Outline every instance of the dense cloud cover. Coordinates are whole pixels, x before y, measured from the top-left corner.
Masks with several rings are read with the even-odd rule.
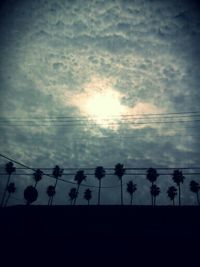
[[[63,167],[95,167],[99,165],[112,168],[118,161],[124,163],[126,167],[182,167],[199,165],[199,123],[173,123],[145,125],[134,127],[130,124],[119,124],[115,127],[105,127],[100,123],[64,126],[53,126],[43,121],[30,122],[31,126],[24,126],[23,122],[18,122],[18,126],[8,126],[14,116],[28,121],[31,117],[82,116],[89,116],[84,107],[88,97],[100,93],[113,92],[120,101],[121,107],[126,114],[155,113],[165,113],[197,111],[200,100],[199,86],[200,82],[199,68],[200,56],[200,20],[198,2],[186,1],[84,1],[47,1],[43,0],[31,1],[9,1],[2,4],[0,12],[0,79],[1,117],[7,117],[7,126],[1,122],[0,144],[2,153],[33,167],[52,167],[57,164]],[[149,184],[145,181],[145,177],[126,177],[125,182],[133,178],[138,184],[138,189],[136,203],[148,203],[150,199],[148,189]],[[69,186],[60,182],[54,203],[67,203]],[[119,203],[118,188],[109,191],[105,189],[103,193],[105,203]],[[14,177],[21,185],[18,191],[19,197],[24,186],[31,183],[33,178]],[[171,178],[162,176],[158,182],[164,193],[171,182]],[[105,181],[105,185],[118,185],[117,177],[108,177]],[[38,188],[42,193],[50,182],[47,177]],[[185,203],[194,203],[193,197],[186,193],[184,197]],[[41,204],[47,202],[45,194],[39,198]],[[88,183],[97,185],[97,181],[88,178]],[[166,202],[166,197],[160,197],[160,203]],[[186,192],[190,179],[185,182]],[[1,158],[1,165],[5,162]],[[66,178],[73,180],[73,176]]]

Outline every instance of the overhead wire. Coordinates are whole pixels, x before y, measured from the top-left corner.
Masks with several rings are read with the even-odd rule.
[[[172,170],[176,169],[183,170],[193,170],[197,169],[197,170],[199,169],[200,171],[200,167],[156,167],[157,170]],[[86,170],[90,171],[94,171],[95,169],[95,167],[91,168],[93,167],[87,168],[89,167],[77,167],[75,168],[62,168],[64,171],[67,170],[69,171],[78,170],[80,169],[86,171]],[[144,168],[146,167],[128,167],[124,169],[129,170],[147,170],[148,168],[149,167]],[[53,168],[44,167],[40,167],[41,170],[51,170],[54,168],[52,167]],[[113,168],[109,167],[104,167],[104,170],[114,170],[114,166]],[[24,170],[28,168],[23,167],[25,168],[21,167],[23,168],[16,168],[16,170]],[[32,169],[36,169],[38,168],[34,168]]]
[[[126,173],[122,176],[144,176],[147,174],[145,173]],[[34,174],[32,173],[18,173],[16,174],[16,173],[11,175],[16,176],[30,176]],[[171,176],[174,174],[172,173],[159,173],[159,176]],[[200,173],[200,172],[190,173],[191,172],[185,173],[185,172],[182,174],[187,175],[199,175]],[[75,176],[76,174],[77,173],[72,173],[66,174],[67,173],[61,175],[64,176]],[[110,176],[115,175],[114,173],[106,173],[106,176]],[[94,174],[89,173],[85,173],[86,176],[94,176]],[[52,178],[55,178],[50,174],[46,174],[45,172],[45,175],[47,175]],[[0,176],[4,176],[6,174],[4,173],[0,173]],[[60,178],[57,180],[61,180],[67,182],[67,180],[63,180]],[[68,182],[75,184],[76,184],[78,183],[68,181]],[[89,186],[91,185],[86,185]],[[95,185],[94,187],[96,187]]]
[[[35,172],[37,168],[32,168],[8,157],[2,154],[0,154],[0,158],[1,157],[19,165],[23,167],[23,169],[28,169],[33,171]],[[200,171],[200,167],[193,167],[187,168],[189,167],[175,168],[159,168],[158,166],[157,170],[173,170],[177,169],[182,170],[192,170],[199,169]],[[143,176],[147,174],[145,173],[126,173],[123,175],[129,175],[129,176],[133,175],[138,176],[142,175]],[[71,170],[76,170],[80,169],[85,170],[95,170],[95,168],[68,168]],[[76,185],[77,183],[67,180],[60,178],[57,179],[59,180],[68,183]],[[130,168],[126,168],[126,170],[146,170],[149,168],[132,168],[128,167]],[[200,172],[192,172],[194,173],[189,172],[188,173],[184,173],[184,175],[199,175],[200,173]],[[160,176],[170,176],[174,173],[159,173]],[[96,188],[98,188],[98,186],[91,185],[85,184],[81,184],[81,186],[91,187]],[[113,188],[118,187],[121,185],[117,185],[115,186],[105,186],[101,188]],[[76,173],[66,173],[62,175],[71,176],[75,176]],[[28,173],[30,174],[24,173],[20,173],[22,174],[14,174],[17,175],[25,175],[23,176],[33,175],[33,173]],[[51,174],[45,173],[43,171],[43,175],[50,177],[55,179]],[[86,176],[94,176],[94,173],[87,173]],[[52,168],[40,168],[41,170],[45,169],[46,170],[54,169]],[[105,168],[105,170],[114,170],[114,168]],[[114,173],[107,173],[108,176],[115,175]],[[5,175],[5,173],[0,173],[0,175]],[[22,168],[17,168],[21,170],[22,170]],[[64,169],[62,170],[67,170],[65,169]]]
[[[11,158],[6,156],[2,154],[0,154],[0,158],[1,157],[10,161],[17,164],[22,166],[27,169],[31,170],[35,172],[38,169],[36,168],[32,168],[22,163],[12,159]],[[60,178],[56,179],[58,180],[71,184],[77,185],[77,183],[75,182],[70,181]],[[81,183],[83,184],[79,185],[82,186],[87,187],[98,188],[98,186],[90,185]],[[51,178],[55,179],[52,175],[48,174],[43,172],[43,175]],[[111,186],[111,187],[109,186],[105,187],[105,186],[101,188],[113,188],[118,187],[121,185],[117,185],[115,186]]]
[[[2,154],[0,154],[0,158],[1,157],[21,166],[23,167],[21,168],[16,168],[16,170],[30,170],[34,171],[38,168],[33,168],[26,165],[18,161],[14,160],[9,157]],[[158,167],[157,170],[172,170],[176,169],[183,170],[191,170],[200,169],[200,167],[181,167],[177,168],[173,167]],[[149,168],[137,168],[129,167],[125,169],[128,170],[146,170]],[[73,182],[60,178],[57,179],[60,180],[60,181],[72,184],[77,185],[77,183]],[[103,189],[108,189],[120,187],[121,185],[118,185],[114,186],[102,186]],[[142,175],[143,176],[147,174],[145,173],[130,173],[125,175],[133,175],[138,176]],[[83,184],[80,186],[94,188],[98,188],[98,186]],[[185,175],[200,175],[200,172],[195,172],[197,173],[192,172],[194,173],[182,173]],[[166,175],[170,176],[173,174],[171,173],[159,173],[159,175]],[[13,174],[16,175],[33,175],[33,173],[26,174],[22,173]],[[43,175],[56,179],[51,175],[43,172]],[[13,196],[11,196],[11,198],[19,201],[21,201],[24,199],[20,199]],[[82,168],[80,169],[87,170],[93,170],[96,168]],[[52,170],[52,168],[39,168],[42,170]],[[76,170],[80,168],[78,168],[67,168],[67,170]],[[105,168],[105,170],[112,170],[115,168]],[[75,175],[75,173],[71,173],[69,174],[64,174],[67,175]],[[105,174],[108,175],[114,175],[114,173],[108,173],[110,174]],[[5,173],[0,173],[0,175],[5,175]],[[88,175],[93,175],[94,177],[94,174],[85,174]],[[124,183],[122,185],[123,186],[126,184]]]
[[[97,116],[53,116],[45,117],[37,116],[26,118],[22,116],[10,117],[0,117],[0,127],[59,127],[88,126],[86,127],[93,126],[111,126],[132,125],[133,127],[137,125],[143,125],[164,124],[175,124],[180,123],[178,124],[196,123],[200,122],[200,111],[189,111],[185,112],[152,113],[134,114],[125,114],[119,115],[101,116],[103,117]],[[136,120],[145,120],[139,122]],[[180,118],[188,118],[183,120]],[[117,119],[114,122],[113,119]],[[141,116],[143,117],[136,117]]]
[[[157,124],[162,124],[185,123],[189,123],[200,122],[200,118],[199,120],[189,120],[171,121],[158,121],[140,122],[122,122],[104,123],[94,122],[85,124],[81,123],[75,124],[77,123],[61,124],[22,124],[0,124],[0,127],[11,127],[15,126],[20,127],[37,127],[41,126],[54,127],[62,127],[81,126],[94,126],[98,125],[103,126],[107,126],[126,125],[132,125],[132,126],[136,125],[140,125]]]
[[[109,121],[115,119],[121,119],[125,121],[135,119],[135,120],[148,119],[159,119],[159,117],[155,117],[155,115],[151,116],[152,117],[147,116],[137,117],[134,115],[130,115],[126,117],[122,117],[119,115],[120,116],[112,117],[107,116],[105,117],[101,116],[92,118],[93,117],[86,118],[82,117],[84,118],[75,117],[70,119],[66,117],[55,118],[47,117],[43,117],[23,119],[19,118],[20,119],[12,118],[6,118],[5,116],[4,120],[2,116],[0,119],[0,123],[3,122],[14,122],[12,121],[29,122],[38,120],[40,121],[44,121],[63,122],[77,122],[82,121],[86,122],[95,121],[95,119],[99,119],[105,121]],[[168,114],[164,115],[160,118],[167,119],[186,118],[192,118],[199,117],[200,115],[200,114],[186,115],[182,114],[175,116],[168,116],[166,115]]]
[[[177,112],[159,113],[143,113],[133,114],[129,114],[113,115],[105,116],[106,118],[108,117],[112,118],[121,117],[125,117],[146,116],[155,116],[172,115],[190,114],[196,114],[200,113],[200,111],[185,111],[181,112]],[[71,119],[76,118],[90,118],[92,117],[88,115],[78,116],[51,116],[51,115],[47,117],[41,116],[36,116],[32,117],[32,119],[51,118],[58,118],[56,119],[63,118],[73,118]],[[25,117],[26,118],[25,116],[16,116],[12,117],[10,116],[4,117],[0,116],[0,119],[10,119],[12,118],[17,119]],[[94,118],[99,118],[99,116],[91,116]]]
[[[99,124],[102,125],[110,126],[112,125],[131,124],[135,125],[140,124],[140,125],[144,124],[159,123],[182,123],[195,122],[199,122],[200,120],[196,119],[192,120],[176,120],[182,118],[192,119],[200,116],[197,111],[193,111],[189,112],[178,112],[154,114],[127,114],[116,116],[111,116],[103,118],[99,118],[99,116],[93,117],[101,120],[108,121],[114,118],[121,118],[124,122]],[[64,123],[83,121],[81,122],[86,122],[90,125],[96,125],[98,122],[89,123],[95,121],[89,116],[82,116],[78,117],[66,116],[58,116],[56,117],[44,117],[33,117],[30,119],[43,120],[47,120],[53,122],[66,122]],[[71,124],[65,125],[67,124],[61,125],[62,124],[57,125],[53,124],[49,125],[40,124],[30,125],[15,125],[9,124],[5,125],[5,122],[10,123],[10,121],[5,120],[10,120],[12,121],[16,119],[19,122],[30,122],[30,120],[25,120],[21,119],[22,117],[11,117],[0,117],[0,126],[32,126],[36,127],[39,126],[73,126],[77,125],[84,126],[84,124]],[[127,120],[136,119],[141,120],[143,119],[148,120],[152,120],[161,119],[159,116],[163,116],[162,119],[173,119],[175,120],[169,121],[159,121],[137,122],[127,122]],[[0,156],[5,158],[19,165],[24,166],[24,169],[28,169],[34,171],[37,169],[25,165],[1,154]],[[180,169],[184,170],[193,169],[200,169],[200,168],[192,167],[194,168],[155,168],[160,170],[173,169]],[[71,181],[65,180],[59,177],[58,180],[68,183],[76,185],[76,183]],[[192,173],[184,173],[184,175],[199,175],[199,172],[194,172]],[[129,173],[128,175],[147,175],[144,173]],[[89,185],[85,184],[81,184],[81,186],[85,186],[89,187],[98,188],[98,186]],[[145,170],[148,168],[128,168],[134,170]],[[43,173],[46,177],[54,178],[51,174]],[[121,185],[116,185],[118,186],[102,187],[103,188],[111,188],[118,187]],[[159,175],[173,175],[170,173],[162,173]],[[30,174],[24,174],[14,174],[17,175],[32,175]],[[122,137],[122,136],[118,138],[134,138],[132,137]],[[66,175],[76,175],[71,173],[69,174],[63,174]],[[152,118],[152,116],[158,116],[157,118]],[[144,117],[135,117],[140,115]],[[178,115],[176,116],[169,116],[167,115]],[[197,128],[195,127],[187,127],[190,128]],[[0,173],[0,175],[6,175],[1,173]],[[86,174],[89,175],[95,175],[93,174]],[[189,115],[183,115],[187,113]],[[114,175],[110,173],[109,175]],[[89,120],[86,118],[90,118]],[[68,120],[73,119],[75,120]]]

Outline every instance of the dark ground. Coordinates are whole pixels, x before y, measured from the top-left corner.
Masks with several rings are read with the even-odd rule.
[[[163,206],[80,206],[17,206],[0,209],[0,216],[1,242],[3,246],[3,254],[8,251],[22,257],[30,254],[32,260],[42,255],[45,261],[58,260],[63,257],[67,262],[72,255],[74,260],[74,264],[84,259],[91,262],[94,256],[97,262],[94,265],[107,257],[114,261],[119,258],[123,262],[127,260],[151,263],[161,266],[166,262],[171,266],[176,262],[182,262],[192,265],[192,261],[199,261],[197,267],[200,263],[198,254],[200,246],[200,207],[188,206],[177,207]]]

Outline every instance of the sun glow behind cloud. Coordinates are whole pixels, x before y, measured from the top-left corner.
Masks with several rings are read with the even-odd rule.
[[[108,90],[108,91],[92,95],[89,97],[85,107],[88,114],[99,118],[103,118],[120,116],[125,111],[125,107],[122,106],[120,102],[120,97],[118,93],[114,91],[110,90]]]
[[[98,125],[104,128],[108,128],[117,129],[117,123],[120,119],[122,114],[126,114],[128,112],[128,108],[120,103],[124,95],[116,90],[112,87],[113,80],[105,78],[99,77],[92,77],[90,81],[84,85],[83,92],[73,95],[67,97],[69,104],[76,107],[80,110],[81,116],[88,116],[89,120],[93,120]]]
[[[142,114],[153,113],[160,113],[164,111],[158,108],[154,105],[150,103],[139,101],[132,107],[123,104],[122,101],[124,94],[116,90],[114,86],[115,80],[111,78],[106,78],[97,76],[93,76],[88,83],[85,84],[83,88],[83,92],[74,94],[66,93],[66,99],[67,104],[79,109],[80,115],[88,117],[89,122],[95,123],[99,126],[104,128],[108,128],[113,130],[117,130],[124,122],[127,128],[141,128],[148,127],[148,125],[137,123],[141,121],[136,118],[138,114],[142,116]]]

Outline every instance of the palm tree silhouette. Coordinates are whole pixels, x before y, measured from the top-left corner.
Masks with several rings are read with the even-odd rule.
[[[61,169],[57,164],[53,169],[53,170],[52,174],[55,179],[56,179],[55,183],[54,187],[55,186],[56,189],[58,178],[62,176],[64,169]]]
[[[48,203],[48,205],[52,205],[52,201],[54,196],[56,193],[55,186],[51,185],[47,187],[47,191],[46,192],[49,198]]]
[[[27,202],[27,205],[29,205],[35,201],[36,201],[38,196],[38,192],[36,188],[32,186],[27,186],[27,187],[24,191],[24,197]]]
[[[130,195],[131,200],[130,203],[132,206],[133,198],[133,193],[137,190],[137,186],[135,183],[134,185],[132,181],[129,181],[127,184],[127,191]]]
[[[53,174],[53,176],[56,180],[54,186],[56,191],[56,188],[59,177],[61,177],[63,173],[64,169],[61,169],[57,164],[53,169],[52,176]],[[54,195],[56,194],[54,194],[52,198],[51,199],[51,206],[53,203]]]
[[[73,202],[77,197],[77,192],[76,188],[71,188],[69,194],[68,194],[70,198],[70,202],[72,206]]]
[[[200,187],[199,183],[193,180],[190,182],[190,188],[191,192],[195,193],[197,198],[197,202],[199,206],[200,205],[199,196]]]
[[[175,198],[177,194],[177,190],[174,186],[170,186],[167,191],[168,196],[172,202],[173,204],[174,207],[175,205]]]
[[[95,173],[95,177],[99,180],[99,184],[98,199],[98,205],[100,205],[100,200],[101,186],[101,181],[104,176],[105,178],[105,170],[102,166],[98,166],[97,168],[96,166]]]
[[[115,165],[115,170],[114,174],[117,176],[118,176],[119,179],[121,184],[121,205],[123,205],[123,189],[122,178],[125,173],[126,170],[125,169],[123,164],[118,163],[118,164]]]
[[[77,197],[79,192],[79,188],[83,180],[86,180],[86,175],[85,175],[83,170],[78,170],[76,174],[74,179],[77,183],[77,195],[75,199],[74,200],[74,206],[76,203]]]
[[[156,198],[159,194],[160,193],[160,189],[157,185],[153,184],[151,187],[151,193],[153,200],[153,206],[157,205],[156,204]]]
[[[176,170],[174,170],[172,178],[175,183],[177,184],[179,192],[179,207],[181,204],[181,189],[180,184],[183,183],[183,182],[185,178],[182,173],[182,171]]]
[[[42,179],[43,173],[40,169],[38,169],[34,172],[33,177],[34,175],[35,185],[34,187],[36,188],[37,187],[37,183]]]
[[[92,197],[92,191],[88,188],[87,190],[86,188],[84,195],[84,199],[88,201],[88,206],[90,203],[90,201]]]
[[[155,181],[158,179],[156,178],[160,175],[156,172],[158,171],[154,168],[149,168],[147,171],[147,177],[146,177],[151,183],[153,187]],[[151,200],[153,206],[154,204],[154,198],[152,194],[151,195]]]
[[[16,167],[15,169],[13,162],[8,162],[5,166],[5,170],[8,175],[8,177],[5,188],[3,194],[1,202],[1,206],[3,206],[7,190],[8,185],[9,185],[12,173],[16,171]]]
[[[6,207],[8,203],[9,199],[11,195],[11,194],[15,193],[16,190],[15,183],[9,183],[9,186],[8,184],[7,189],[8,195],[4,205],[4,207]]]

